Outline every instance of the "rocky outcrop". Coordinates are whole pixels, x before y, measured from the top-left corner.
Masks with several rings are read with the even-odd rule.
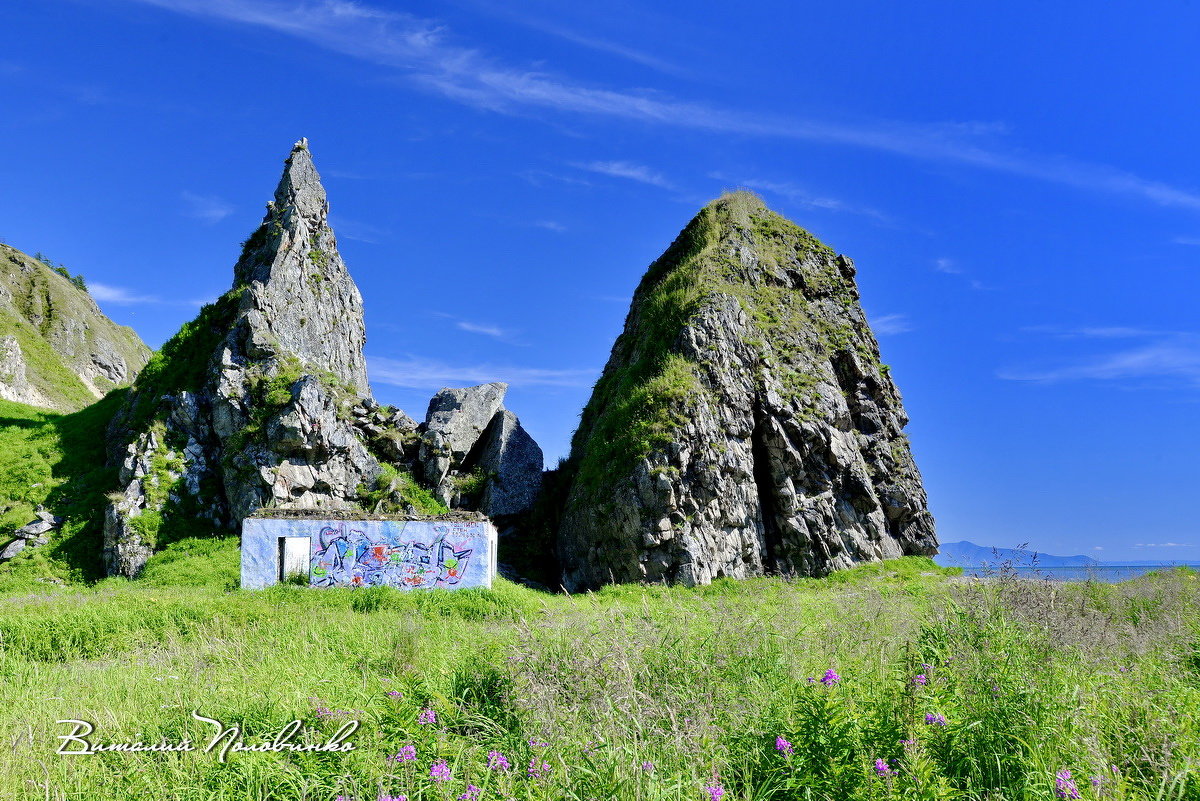
[[[0,243],[0,398],[63,411],[79,410],[115,387],[131,383],[152,354],[132,329],[117,325],[104,315],[78,279],[73,280],[47,264],[12,247]]]
[[[472,508],[494,518],[522,515],[531,509],[541,487],[543,456],[540,448],[521,426],[517,417],[502,405],[509,386],[501,381],[467,388],[441,390],[431,399],[425,421],[419,428],[420,442],[418,460],[424,480],[439,500],[448,506]]]
[[[486,478],[479,503],[479,510],[493,519],[503,519],[529,512],[536,502],[541,489],[544,466],[543,451],[521,425],[516,415],[502,408],[493,419],[479,461],[480,472]]]
[[[120,467],[121,487],[106,514],[104,548],[109,574],[135,575],[166,533],[175,536],[234,527],[259,507],[339,509],[356,507],[362,494],[376,485],[389,454],[372,444],[380,440],[404,441],[406,431],[386,432],[389,422],[405,423],[394,409],[379,415],[369,389],[362,350],[365,339],[361,297],[340,256],[327,220],[328,204],[305,140],[299,141],[286,161],[284,174],[260,226],[245,243],[234,271],[234,287],[175,336],[135,384],[129,400],[110,426],[111,460]]]
[[[34,520],[12,532],[13,539],[0,549],[0,561],[10,559],[22,552],[28,547],[44,545],[49,541],[49,537],[61,527],[64,521],[61,517],[56,516],[39,506]]]
[[[558,527],[558,549],[568,590],[637,580],[702,584],[723,576],[738,578],[770,573],[818,575],[862,561],[937,551],[934,528],[920,477],[902,430],[907,422],[901,400],[860,307],[853,263],[766,208],[756,196],[738,191],[707,205],[648,271],[635,294],[622,334],[583,414],[565,470],[566,491]]]

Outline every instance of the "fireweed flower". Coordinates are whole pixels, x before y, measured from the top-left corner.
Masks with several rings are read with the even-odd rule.
[[[510,769],[510,764],[503,754],[497,751],[493,750],[488,752],[488,768],[494,771],[506,771]]]
[[[928,682],[928,677],[924,674],[917,674],[912,680],[912,684],[919,686],[925,686]]]
[[[897,771],[892,768],[884,759],[880,758],[875,760],[874,769],[880,778],[885,778],[896,775]]]
[[[458,801],[478,801],[481,792],[480,788],[473,785],[468,785],[465,792],[458,797]]]
[[[448,781],[451,777],[451,770],[445,760],[439,760],[432,765],[430,771],[431,779],[438,783]]]
[[[539,748],[545,748],[550,745],[546,742],[539,741],[535,739],[531,739],[527,742],[529,742],[530,747]]]
[[[832,668],[829,668],[820,679],[821,683],[828,687],[832,686],[841,680],[841,676],[835,672]]]
[[[640,765],[641,769],[645,772],[652,772],[655,767],[653,763],[649,761],[645,761]]]
[[[1090,781],[1091,785],[1095,788],[1099,788],[1102,784],[1102,780],[1100,776],[1091,776]]]
[[[531,761],[527,771],[528,775],[532,778],[538,779],[546,777],[550,771],[550,767],[549,763],[541,760],[535,756]]]
[[[410,744],[400,748],[397,753],[387,757],[387,761],[400,762],[414,761],[416,758],[416,751],[415,746]]]
[[[1056,773],[1056,778],[1055,783],[1056,787],[1055,792],[1056,797],[1064,799],[1080,799],[1081,795],[1075,783],[1069,770],[1064,769]]]
[[[913,747],[917,745],[917,741],[914,739],[903,739],[899,741],[902,746],[906,747]]]
[[[709,794],[709,801],[721,801],[721,800],[725,794],[725,790],[720,784],[713,784],[703,788],[705,792]]]
[[[947,724],[945,717],[941,714],[927,713],[924,720],[926,725],[945,727]]]
[[[786,756],[791,756],[794,752],[792,744],[781,736],[777,736],[775,747],[777,751]]]
[[[394,699],[402,698],[402,693],[395,690],[391,690],[386,693],[387,696]]]
[[[377,801],[408,801],[408,795],[399,795],[395,796],[382,794],[378,796]]]
[[[422,725],[436,724],[437,720],[435,711],[429,708],[424,708],[418,716],[418,723]]]

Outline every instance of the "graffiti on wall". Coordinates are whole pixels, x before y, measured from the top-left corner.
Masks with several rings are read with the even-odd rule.
[[[391,526],[355,528],[355,522],[338,522],[323,525],[312,541],[311,586],[369,586],[384,585],[415,589],[456,586],[463,580],[473,557],[482,557],[477,552],[487,541],[481,542],[482,525],[474,522],[441,522],[433,524],[399,523]]]

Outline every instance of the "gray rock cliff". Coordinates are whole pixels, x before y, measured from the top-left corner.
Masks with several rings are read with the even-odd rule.
[[[558,524],[558,553],[568,590],[630,580],[703,584],[723,576],[738,578],[764,574],[819,575],[863,561],[936,551],[937,542],[922,483],[903,431],[907,419],[897,390],[860,307],[853,263],[767,208],[751,193],[729,193],[705,207],[647,272],[635,294],[626,323],[583,415],[564,472],[565,489]]]
[[[394,413],[366,414],[381,411],[370,396],[362,350],[365,339],[361,297],[340,256],[327,220],[328,204],[305,139],[294,146],[263,222],[246,242],[234,270],[234,287],[165,345],[137,381],[126,404],[110,426],[111,461],[120,467],[121,490],[111,496],[104,527],[105,560],[110,574],[135,576],[162,540],[236,526],[257,508],[355,508],[364,489],[373,488],[383,472],[379,444]],[[394,431],[390,441],[403,441],[403,433]]]

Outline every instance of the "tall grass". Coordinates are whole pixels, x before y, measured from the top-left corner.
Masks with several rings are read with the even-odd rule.
[[[707,588],[619,587],[575,597],[544,595],[502,581],[491,591],[310,590],[286,585],[255,593],[209,587],[148,586],[109,579],[90,589],[54,589],[6,596],[0,630],[0,799],[299,799],[456,798],[535,799],[731,799],[1050,799],[1077,791],[1084,799],[1200,799],[1200,636],[1197,574],[1181,570],[1115,586],[1055,585],[1026,581],[975,582],[945,575],[925,559],[906,559],[835,574],[835,580],[719,582]],[[96,723],[95,742],[194,740],[201,748],[215,732],[190,716],[192,710],[241,728],[247,744],[269,738],[293,718],[304,722],[304,739],[319,743],[350,719],[362,722],[349,753],[232,753],[226,762],[199,752],[61,756],[53,753],[71,718]],[[162,566],[199,565],[205,556],[195,551]],[[443,783],[430,776],[443,760],[451,778]]]

